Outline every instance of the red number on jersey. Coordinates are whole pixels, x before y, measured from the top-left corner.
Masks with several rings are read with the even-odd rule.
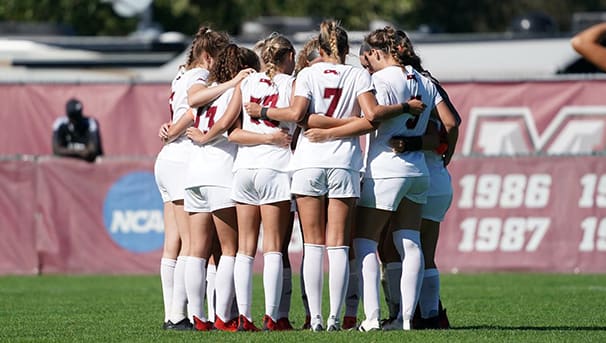
[[[267,96],[263,99],[262,106],[273,108],[275,108],[277,104],[278,100],[279,94],[273,94],[268,96]],[[263,120],[263,121],[267,126],[272,127],[277,127],[279,123],[278,121],[270,120]],[[251,102],[261,104],[261,100],[260,98],[256,98],[251,96],[250,101]],[[250,118],[252,123],[259,125],[261,121],[259,119],[251,118]]]
[[[202,114],[202,108],[198,108],[197,110],[196,108],[196,118],[193,125],[194,127],[198,128],[200,123],[200,118]]]
[[[335,110],[337,106],[339,100],[342,94],[342,88],[325,88],[324,93],[324,98],[327,99],[332,98],[329,106],[325,114],[326,116],[331,117],[332,117]]]
[[[211,129],[214,124],[214,118],[216,114],[217,110],[217,106],[212,106],[206,110],[206,113],[205,117],[208,118],[208,122],[206,130],[207,129]],[[204,131],[207,132],[207,130]]]

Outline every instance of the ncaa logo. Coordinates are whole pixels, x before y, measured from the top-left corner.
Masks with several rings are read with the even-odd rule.
[[[103,215],[105,227],[113,241],[121,247],[129,251],[139,253],[153,251],[161,248],[163,244],[164,233],[163,220],[163,202],[157,189],[154,176],[149,172],[133,172],[121,177],[109,190],[104,201]]]

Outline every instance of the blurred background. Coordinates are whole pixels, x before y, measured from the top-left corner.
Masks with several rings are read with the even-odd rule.
[[[408,32],[425,67],[441,81],[463,119],[454,159],[449,167],[454,189],[453,204],[442,227],[437,256],[443,272],[476,271],[606,272],[606,80],[605,75],[571,48],[571,36],[589,26],[606,21],[606,0],[545,1],[439,0],[272,0],[268,1],[242,0],[1,0],[0,5],[0,107],[0,234],[0,274],[77,273],[157,273],[163,239],[162,204],[153,175],[154,158],[163,145],[156,135],[161,124],[169,120],[170,83],[183,61],[192,37],[202,23],[228,32],[236,42],[249,47],[275,30],[288,36],[298,50],[314,33],[323,18],[338,18],[349,33],[352,54],[346,62],[356,64],[358,47],[367,32],[390,24]],[[72,96],[82,101],[84,114],[98,119],[105,155],[93,163],[51,156],[51,133],[54,120],[65,114],[65,104]],[[295,261],[301,257],[301,237],[295,233],[290,247]]]

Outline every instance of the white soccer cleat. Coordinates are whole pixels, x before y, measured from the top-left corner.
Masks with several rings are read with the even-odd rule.
[[[358,331],[364,332],[377,331],[381,330],[381,327],[379,322],[377,319],[373,320],[365,319],[367,320],[362,321],[358,328]]]
[[[341,329],[341,325],[339,319],[334,316],[330,316],[327,321],[327,330],[325,331],[340,331]]]
[[[323,320],[321,316],[319,315],[315,316],[317,317],[311,319],[310,326],[310,330],[314,332],[319,332],[324,331],[324,329],[322,325]]]

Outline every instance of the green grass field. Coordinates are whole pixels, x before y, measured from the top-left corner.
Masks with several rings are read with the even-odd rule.
[[[458,341],[527,342],[606,342],[606,275],[506,274],[474,274],[470,275],[442,275],[442,297],[450,318],[453,329],[401,332],[331,332],[315,333],[304,331],[260,333],[184,332],[168,332],[160,329],[163,317],[159,276],[10,276],[0,277],[0,341],[7,342],[29,341],[41,342],[93,341],[102,342],[147,342],[168,341],[191,342],[207,341],[228,342],[298,342],[307,341],[330,342],[454,342]],[[260,276],[255,276],[253,313],[255,322],[259,325],[263,312],[262,284]],[[294,286],[291,319],[299,328],[304,318],[297,278],[293,282]]]

